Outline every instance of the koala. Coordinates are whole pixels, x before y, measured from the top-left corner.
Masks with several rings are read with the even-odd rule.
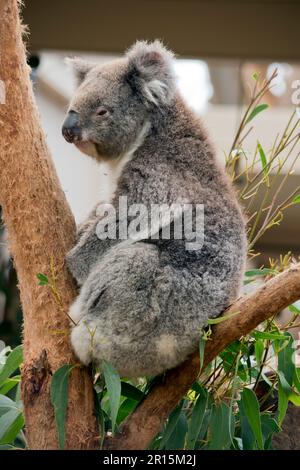
[[[80,293],[68,312],[74,323],[71,333],[71,342],[78,359],[86,365],[93,363],[101,367],[102,361],[109,361],[124,377],[154,376],[178,365],[197,349],[202,330],[207,324],[208,319],[219,316],[239,295],[247,247],[244,218],[224,169],[218,164],[211,144],[199,118],[186,104],[177,89],[173,66],[173,54],[159,41],[150,42],[138,41],[125,54],[123,58],[99,65],[87,63],[79,58],[69,59],[78,81],[78,87],[72,99],[62,128],[63,138],[100,163],[104,162],[110,167],[112,178],[110,200],[100,201],[83,224],[78,227],[77,243],[67,256],[67,265],[80,287]],[[159,219],[150,233],[141,230],[140,235],[130,238],[99,236],[97,229],[102,222],[108,223],[113,214],[106,211],[107,202],[114,208],[116,234],[133,220],[118,209],[121,197],[126,197],[128,207],[139,204],[150,210],[153,205],[190,204],[195,212],[197,204],[203,208],[203,233],[202,244],[187,250],[187,236],[163,238],[161,231],[169,225],[170,235],[174,234],[175,216]]]

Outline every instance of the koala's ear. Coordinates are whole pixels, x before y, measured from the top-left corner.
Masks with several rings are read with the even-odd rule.
[[[175,80],[172,62],[174,56],[173,53],[166,49],[159,40],[150,43],[145,41],[138,41],[127,51],[127,55],[129,62],[129,66],[127,79],[134,90],[141,93],[146,102],[151,103],[157,106],[168,104],[174,95],[175,89]]]
[[[73,69],[77,81],[77,85],[80,85],[89,71],[93,68],[94,64],[92,64],[78,57],[66,57],[65,59],[65,63]]]

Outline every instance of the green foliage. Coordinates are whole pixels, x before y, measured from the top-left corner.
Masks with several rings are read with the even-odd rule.
[[[49,284],[49,280],[47,276],[41,273],[39,273],[36,275],[38,280],[40,281],[39,284],[40,286],[47,285]]]
[[[121,395],[121,383],[119,375],[115,368],[111,364],[107,362],[103,362],[102,367],[108,394],[109,394],[109,403],[111,416],[111,420],[112,432],[114,432],[118,413]]]
[[[248,277],[265,276],[272,274],[274,274],[273,270],[272,270],[268,268],[262,268],[260,269],[253,269],[245,272],[245,276]]]
[[[67,410],[68,396],[68,385],[69,377],[70,373],[74,366],[68,365],[64,365],[56,370],[52,377],[50,391],[51,402],[54,408],[56,425],[58,436],[59,445],[61,449],[64,449],[65,443],[65,423]]]
[[[165,449],[168,442],[170,442],[170,439],[174,432],[177,426],[177,432],[178,434],[178,429],[177,424],[181,414],[184,402],[182,401],[175,409],[171,414],[167,422],[160,441],[159,444],[159,448],[160,450]]]
[[[2,368],[1,367],[0,376],[0,386],[2,386],[6,380],[6,379],[10,377],[13,372],[18,368],[22,361],[23,356],[22,351],[22,346],[18,346],[12,351],[8,354]]]
[[[276,135],[273,143],[269,148],[265,148],[261,141],[257,140],[256,148],[251,152],[245,148],[245,141],[254,128],[249,126],[257,116],[269,106],[260,102],[263,97],[270,89],[277,74],[276,70],[269,80],[261,81],[259,75],[255,75],[255,85],[251,93],[249,105],[246,109],[230,150],[226,157],[226,166],[227,172],[232,181],[237,187],[239,199],[245,207],[248,219],[249,256],[256,256],[252,251],[257,241],[270,229],[282,223],[284,211],[300,202],[299,185],[287,197],[284,193],[285,184],[293,171],[300,154],[299,148],[300,140],[299,128],[300,124],[299,116],[295,110],[292,114],[286,126],[280,134]],[[253,208],[256,203],[256,209]]]
[[[290,333],[281,332],[272,320],[261,325],[260,330],[255,331],[250,335],[229,345],[201,375],[201,381],[195,383],[183,401],[171,414],[162,433],[153,441],[151,448],[168,449],[178,449],[178,442],[182,443],[181,449],[197,449],[201,450],[226,449],[253,449],[266,450],[272,448],[272,436],[279,431],[289,402],[299,405],[300,401],[300,391],[299,372],[296,368],[294,360],[295,346]],[[278,362],[278,370],[272,372],[271,376],[266,376],[264,370],[271,362]],[[256,391],[257,387],[263,387],[266,392],[260,396]],[[270,398],[271,406],[265,406]],[[181,416],[187,417],[187,427],[185,421]]]
[[[295,196],[292,201],[293,204],[299,204],[300,202],[300,194],[296,196]]]
[[[257,105],[251,112],[247,118],[245,122],[245,124],[247,124],[254,119],[257,115],[263,111],[268,108],[268,104],[259,104],[261,105]]]
[[[201,388],[200,393],[197,398],[194,405],[191,416],[189,424],[186,445],[186,449],[191,450],[195,449],[196,442],[201,430],[203,423],[206,409],[208,401],[208,394],[206,390]]]
[[[215,318],[212,318],[208,320],[208,325],[212,325],[221,323],[239,314],[239,312],[231,312],[233,313],[223,315],[223,316]]]
[[[173,431],[170,436],[166,443],[165,448],[171,450],[179,450],[184,448],[185,444],[185,439],[188,428],[188,424],[186,415],[182,412],[179,416],[176,424]]]
[[[218,403],[213,403],[212,408],[210,421],[209,428],[208,443],[207,448],[210,450],[225,450],[230,448],[231,444],[231,437],[234,425],[233,414],[230,415],[230,409],[228,405],[223,402]]]
[[[23,408],[22,402],[20,399],[20,375],[17,373],[23,359],[22,351],[22,347],[19,346],[13,350],[9,347],[4,348],[0,353],[0,448],[12,449],[19,448],[24,448],[26,444],[25,438],[23,432],[24,425]]]
[[[259,405],[257,398],[254,392],[250,389],[244,388],[242,393],[241,400],[241,405],[240,409],[242,409],[244,414],[255,437],[256,442],[259,449],[263,450],[264,445],[263,444],[263,437],[262,433],[260,412]]]

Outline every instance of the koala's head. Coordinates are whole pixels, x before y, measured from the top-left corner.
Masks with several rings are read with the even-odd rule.
[[[152,118],[156,111],[170,105],[175,95],[175,88],[172,61],[173,55],[158,41],[151,43],[139,41],[126,53],[124,58],[102,65],[96,65],[90,64],[78,58],[68,59],[75,71],[79,86],[72,100],[62,128],[63,135],[68,142],[73,143],[83,152],[99,160],[108,160],[120,158],[134,146],[145,126]]]

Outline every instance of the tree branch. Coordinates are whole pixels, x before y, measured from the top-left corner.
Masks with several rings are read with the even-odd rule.
[[[73,246],[75,238],[75,223],[56,174],[40,123],[33,95],[22,37],[17,0],[0,0],[0,78],[5,87],[6,100],[0,104],[0,202],[9,236],[10,246],[17,272],[24,316],[24,365],[22,371],[22,396],[24,405],[27,440],[31,449],[54,449],[58,447],[53,408],[51,404],[49,391],[52,374],[63,364],[76,363],[69,342],[69,323],[66,313],[77,292],[65,265],[65,253]],[[69,402],[66,427],[66,448],[94,448],[98,443],[96,438],[99,432],[93,412],[94,408],[92,381],[86,368],[80,367],[72,371],[69,383]],[[56,285],[61,297],[59,303],[49,288],[38,286],[36,274],[41,273],[51,276],[51,260],[56,272]]]
[[[249,333],[262,322],[283,309],[300,298],[300,262],[279,275],[265,283],[254,292],[239,299],[223,313],[227,314],[239,312],[239,314],[222,322],[214,327],[211,340],[207,342],[205,350],[203,369],[223,350],[233,341]],[[105,447],[109,449],[146,449],[154,437],[161,429],[164,422],[180,400],[199,376],[199,353],[197,352],[180,366],[168,372],[165,376],[162,383],[156,385],[150,393],[123,425],[115,438],[106,438]]]

